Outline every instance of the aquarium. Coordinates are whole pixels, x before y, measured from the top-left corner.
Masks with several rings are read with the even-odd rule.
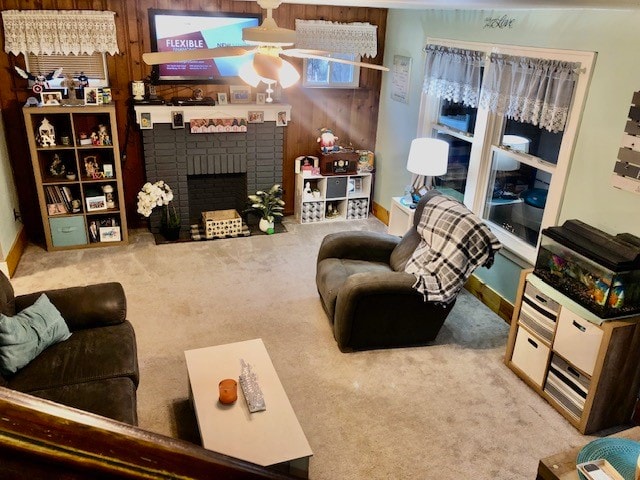
[[[640,239],[630,234],[622,234],[615,236],[608,234],[577,220],[568,220],[562,226],[545,228],[542,232],[541,242],[535,266],[534,273],[548,284],[586,308],[601,318],[608,318],[624,316],[640,313]]]

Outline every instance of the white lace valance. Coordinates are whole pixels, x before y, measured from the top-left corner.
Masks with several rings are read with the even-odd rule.
[[[351,54],[373,57],[377,56],[377,26],[366,23],[343,23],[315,20],[302,20],[296,19],[296,47],[300,48],[321,50],[329,52]]]
[[[574,87],[579,74],[580,63],[496,54],[491,54],[491,61],[480,96],[480,105],[499,115],[546,129],[551,132],[558,132],[564,129],[572,100]]]
[[[477,108],[480,89],[481,74],[484,58],[484,52],[432,45],[427,45],[426,50],[425,76],[422,90],[429,95]]]
[[[17,55],[21,53],[26,54],[31,53],[36,55],[51,54],[91,54],[97,52],[104,52],[112,55],[119,52],[116,38],[115,13],[108,11],[39,10],[8,10],[2,12],[5,37],[5,52]]]

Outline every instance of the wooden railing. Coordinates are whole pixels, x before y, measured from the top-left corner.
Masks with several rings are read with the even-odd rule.
[[[102,417],[8,389],[0,387],[0,455],[1,475],[3,479],[45,478],[86,479],[122,478],[137,479],[289,479],[293,477],[204,449],[192,444],[147,431]]]

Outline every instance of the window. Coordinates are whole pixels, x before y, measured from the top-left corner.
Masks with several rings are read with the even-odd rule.
[[[62,88],[61,83],[66,75],[70,73],[73,77],[77,77],[83,72],[89,79],[89,85],[93,87],[103,87],[108,86],[108,75],[105,54],[97,52],[90,55],[85,54],[77,55],[61,55],[57,54],[49,55],[38,55],[30,54],[26,55],[26,70],[34,74],[40,73],[45,75],[62,67],[63,68],[61,76],[48,82],[51,88]]]
[[[471,95],[469,91],[459,92],[458,98],[452,99],[451,86],[454,82],[445,82],[439,74],[436,86],[425,81],[419,134],[443,139],[450,144],[448,173],[434,180],[438,189],[459,199],[486,221],[506,248],[531,263],[535,261],[540,232],[545,227],[557,224],[565,182],[589,79],[595,57],[595,53],[482,44],[444,40],[430,40],[428,47],[435,51],[463,49],[468,58],[478,59],[471,54],[482,53],[482,67],[456,75],[477,86],[479,92],[484,92],[495,83],[489,72],[490,63],[500,56],[525,57],[533,62],[567,62],[571,66],[580,65],[568,102],[568,111],[564,128],[550,131],[533,124],[523,115],[524,121],[513,119],[519,115],[494,113],[494,105],[476,101],[480,95]],[[440,56],[432,67],[427,63],[427,67],[446,71]]]
[[[357,88],[359,85],[359,68],[353,65],[318,59],[305,59],[303,70],[303,87],[312,88]],[[360,61],[360,56],[353,54],[339,54],[335,53],[327,56],[353,61]]]

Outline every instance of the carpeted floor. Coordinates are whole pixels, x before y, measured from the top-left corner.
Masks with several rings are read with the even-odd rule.
[[[470,294],[463,292],[435,343],[426,347],[372,351],[344,354],[338,350],[328,321],[319,302],[314,281],[316,255],[321,239],[329,232],[348,229],[385,231],[386,227],[374,218],[364,221],[301,225],[285,220],[287,233],[202,242],[156,245],[150,232],[131,232],[129,246],[47,253],[37,246],[29,246],[12,281],[17,293],[105,281],[120,281],[128,296],[128,316],[136,330],[142,379],[138,390],[140,428],[197,442],[197,428],[189,406],[184,350],[262,337],[314,453],[309,466],[311,479],[533,479],[540,458],[590,441],[567,423],[558,413],[514,375],[503,363],[508,326]]]

